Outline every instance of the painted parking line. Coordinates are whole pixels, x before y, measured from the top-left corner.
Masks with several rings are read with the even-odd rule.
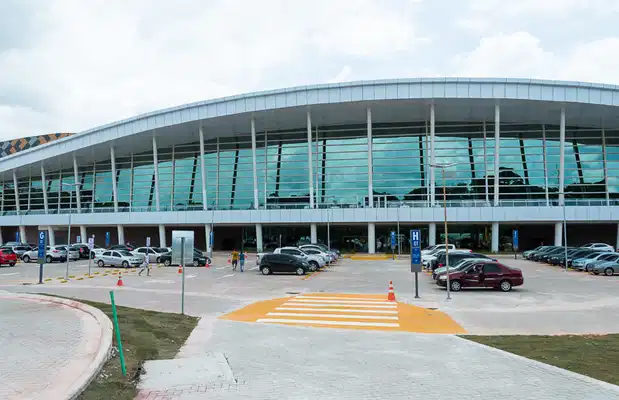
[[[465,333],[464,329],[443,312],[401,303],[386,301],[386,295],[367,295],[319,293],[263,301],[255,303],[220,317],[222,319],[257,323],[304,326],[318,328],[331,328],[398,331],[426,333],[439,333],[450,334]]]
[[[234,274],[229,274],[222,276],[217,279],[223,279],[228,277],[232,277],[236,275]]]

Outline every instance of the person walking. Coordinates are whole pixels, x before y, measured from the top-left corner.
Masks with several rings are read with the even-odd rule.
[[[142,272],[147,271],[147,276],[150,276],[150,265],[148,259],[148,255],[146,255],[146,257],[144,259],[142,265],[141,263],[141,268],[139,272],[138,273],[139,276],[141,276]]]
[[[231,254],[231,259],[232,263],[233,271],[235,271],[237,267],[239,258],[239,254],[237,250],[235,248]]]
[[[240,272],[244,272],[244,265],[246,256],[245,252],[241,252],[239,256]]]

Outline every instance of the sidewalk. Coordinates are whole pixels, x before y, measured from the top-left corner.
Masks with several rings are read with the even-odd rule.
[[[75,301],[44,296],[12,293],[0,291],[0,337],[2,360],[0,364],[0,399],[75,399],[98,372],[108,358],[112,342],[112,325],[109,319],[99,310]]]

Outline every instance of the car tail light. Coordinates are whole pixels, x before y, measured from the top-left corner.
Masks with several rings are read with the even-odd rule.
[[[439,267],[443,267],[444,265],[441,263],[438,264]]]
[[[51,251],[54,253],[58,253],[60,251],[55,249]]]

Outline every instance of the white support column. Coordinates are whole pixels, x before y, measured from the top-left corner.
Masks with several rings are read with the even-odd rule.
[[[429,226],[429,230],[428,241],[430,246],[436,245],[436,223],[430,223]]]
[[[311,114],[310,110],[307,110],[307,131],[308,165],[309,190],[310,198],[310,208],[315,208],[314,190],[313,183],[313,172],[312,149],[312,127]]]
[[[371,108],[368,107],[366,112],[367,114],[367,131],[368,167],[368,205],[371,209],[374,207],[373,182],[373,154],[372,131],[372,117]],[[372,223],[372,232],[374,232],[374,226]],[[372,244],[372,248],[374,248],[375,244],[376,243]],[[365,207],[365,201],[364,204]],[[374,251],[371,252],[374,253]]]
[[[318,243],[317,232],[317,226],[315,223],[311,223],[313,224],[310,224],[310,233],[311,243]]]
[[[499,251],[499,224],[498,222],[494,222],[493,224],[492,222],[491,235],[491,249],[490,249],[492,253],[498,253]]]
[[[117,183],[116,181],[117,175],[115,157],[115,151],[113,146],[110,146],[110,151],[112,175],[112,187],[113,197],[114,211],[118,213],[118,204]],[[120,242],[123,243],[125,242]]]
[[[545,124],[542,124],[543,156],[544,179],[545,185],[545,192],[546,206],[550,206],[549,195],[549,184],[548,177],[547,154],[547,148],[546,139]]]
[[[92,188],[91,205],[90,203],[91,208],[91,212],[94,213],[94,211],[96,200],[96,189],[97,185],[96,178],[96,162],[94,162],[93,165],[93,173]]]
[[[212,230],[212,225],[210,224],[205,224],[205,234],[206,248],[206,252],[210,255],[212,251],[210,238]]]
[[[430,162],[429,158],[430,154],[429,145],[429,134],[428,121],[426,120],[424,121],[425,131],[425,153],[423,158],[424,164],[424,169],[426,176],[425,182],[426,188],[426,206],[431,205],[430,184],[431,167],[429,167]]]
[[[615,249],[619,249],[619,224],[617,224],[617,231],[616,242]],[[1,240],[1,235],[0,237],[0,242]]]
[[[15,170],[13,170],[12,173],[14,188],[15,205],[17,213],[19,214],[20,210],[19,195],[18,187],[18,183],[16,175]]]
[[[81,201],[80,188],[78,185],[80,184],[79,177],[78,167],[75,154],[73,154],[72,157],[73,162],[74,178],[75,187],[71,189],[74,190],[76,197],[76,204],[78,213],[81,213]]]
[[[368,253],[371,254],[375,254],[376,250],[375,224],[373,223],[368,223]]]
[[[499,206],[499,183],[500,161],[500,108],[499,104],[495,104],[495,115],[494,119],[495,139],[494,169],[494,198],[493,202],[494,206]]]
[[[124,229],[123,225],[117,225],[118,243],[119,244],[125,244]]]
[[[561,107],[560,124],[560,150],[559,157],[560,155],[559,166],[559,205],[563,205],[565,200],[565,196],[564,192],[565,188],[565,131],[566,127],[565,114],[565,107]]]
[[[483,133],[483,141],[484,173],[485,201],[487,207],[489,204],[488,178],[487,157],[487,128],[485,118],[482,125]]]
[[[158,163],[157,146],[156,137],[154,131],[153,133],[152,141],[153,151],[154,174],[155,180],[155,207],[156,211],[160,211],[160,207],[159,184]]]
[[[40,169],[41,173],[42,187],[44,206],[44,209],[46,214],[48,214],[48,204],[47,185],[44,167],[42,163],[41,164]]]
[[[603,161],[603,167],[605,187],[605,197],[607,206],[611,205],[610,204],[609,190],[608,181],[608,177],[607,158],[606,143],[605,130],[606,129],[602,128],[602,139]]]
[[[19,237],[21,243],[28,243],[26,231],[26,227],[22,225],[20,226],[19,227],[19,233],[20,239]]]
[[[205,160],[204,139],[204,135],[203,128],[204,127],[200,126],[199,131],[200,155],[200,168],[201,174],[202,196],[203,210],[208,210],[208,203],[206,185],[206,173]],[[208,235],[207,237],[207,243],[208,241]]]
[[[130,162],[129,186],[129,211],[133,211],[134,195],[134,189],[133,191],[134,183],[134,176],[135,178],[134,169],[134,155],[135,154],[131,153]]]
[[[257,252],[262,252],[264,248],[263,243],[263,239],[262,224],[256,224],[255,229],[256,227],[256,236]]]
[[[82,243],[86,243],[88,242],[87,233],[87,227],[84,225],[80,225],[79,230],[80,228],[80,242]]]
[[[255,120],[252,116],[251,121],[251,134],[252,156],[252,161],[253,183],[254,205],[253,209],[258,209],[259,207],[258,185],[257,174],[256,145],[256,135]],[[310,132],[310,142],[309,152],[310,150],[309,164],[310,172],[311,170],[311,130]],[[310,175],[310,187],[312,186],[311,181],[311,172]],[[310,196],[313,198],[310,191]]]
[[[47,228],[48,232],[48,244],[51,246],[55,246],[55,233],[52,227],[51,226]]]
[[[219,135],[216,140],[216,174],[215,193],[216,191],[215,206],[217,206],[218,208],[220,194],[219,196],[220,166],[220,152]]]
[[[435,105],[432,103],[430,106],[430,165],[435,164]],[[435,176],[436,176],[434,167],[430,166],[430,204],[433,208],[436,204]]]
[[[159,239],[160,247],[167,247],[166,238],[165,225],[161,224],[158,227],[159,235]]]
[[[554,245],[557,246],[561,246],[562,244],[562,240],[563,234],[562,230],[563,226],[562,227],[562,222],[556,222],[554,228]]]

